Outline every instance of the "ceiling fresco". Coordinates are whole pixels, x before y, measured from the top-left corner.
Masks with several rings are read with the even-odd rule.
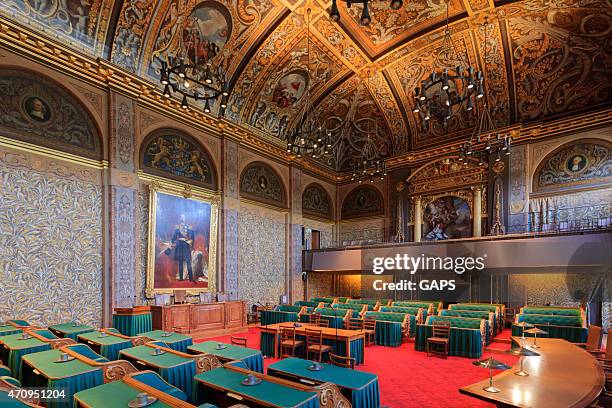
[[[415,85],[430,74],[443,37],[446,9],[446,0],[407,0],[399,11],[389,10],[387,0],[371,2],[372,23],[367,27],[358,23],[362,6],[357,4],[348,9],[345,2],[338,2],[341,18],[337,24],[328,17],[331,0],[123,0],[5,0],[0,3],[0,14],[78,50],[102,58],[151,81],[157,81],[160,63],[183,49],[189,59],[207,60],[219,76],[222,72],[232,87],[225,118],[244,126],[263,139],[282,145],[288,132],[298,124],[304,107],[304,94],[309,84],[318,118],[333,130],[335,147],[324,163],[337,170],[347,170],[359,155],[364,142],[364,134],[355,123],[376,125],[373,141],[380,149],[381,155],[390,155],[468,137],[477,117],[458,107],[445,127],[432,111],[433,120],[425,124],[420,114],[413,114]],[[487,103],[497,126],[543,120],[611,105],[612,86],[612,0],[449,0],[449,14],[454,45],[475,68],[484,72]],[[306,51],[307,21],[311,23],[311,64],[308,68]]]

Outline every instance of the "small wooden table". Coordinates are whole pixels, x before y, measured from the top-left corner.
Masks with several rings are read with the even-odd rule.
[[[148,306],[136,306],[132,308],[114,308],[113,313],[113,327],[119,330],[123,334],[127,336],[135,336],[144,332],[148,332],[152,330],[152,321],[151,308]]]
[[[365,332],[360,330],[351,330],[330,328],[322,327],[307,323],[302,323],[300,327],[295,327],[296,336],[305,336],[305,328],[316,329],[320,329],[322,332],[323,339],[333,342],[342,343],[345,348],[345,353],[337,350],[335,352],[348,357],[352,357],[356,359],[355,364],[363,364],[365,359],[364,354]],[[294,327],[292,323],[278,323],[265,326],[258,327],[263,336],[265,333],[272,334],[274,339],[273,343],[274,357],[278,359],[279,349],[278,344],[281,326],[288,327]],[[357,353],[353,352],[353,356],[351,356],[351,343],[356,342]],[[260,346],[264,346],[263,340]],[[264,352],[263,347],[261,352]]]
[[[524,370],[530,375],[525,377],[518,376],[513,373],[519,370],[520,361],[512,368],[493,377],[493,385],[501,391],[496,394],[482,390],[489,384],[489,379],[458,389],[460,393],[492,403],[499,407],[518,407],[557,408],[569,407],[576,408],[588,406],[602,391],[605,377],[602,367],[591,354],[579,347],[562,339],[538,338],[537,343],[541,348],[533,349],[528,346],[533,343],[533,339],[527,339],[523,346],[540,354],[540,356],[524,357]],[[520,337],[511,337],[514,345],[524,344]]]

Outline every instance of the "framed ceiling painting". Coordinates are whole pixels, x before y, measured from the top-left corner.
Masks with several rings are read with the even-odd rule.
[[[157,293],[170,293],[176,290],[186,290],[188,294],[196,294],[214,291],[216,286],[217,238],[218,228],[218,196],[201,191],[194,191],[186,186],[184,190],[164,184],[153,182],[150,187],[147,275],[146,295],[151,298]]]

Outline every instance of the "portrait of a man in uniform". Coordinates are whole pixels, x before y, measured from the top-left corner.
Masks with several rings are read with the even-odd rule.
[[[211,234],[215,233],[212,228],[213,210],[211,203],[172,195],[156,191],[154,203],[154,248],[151,249],[154,261],[153,265],[154,289],[205,289],[210,287],[209,274],[211,243]]]
[[[194,282],[191,261],[191,254],[193,249],[194,239],[194,232],[191,226],[186,224],[186,218],[184,214],[181,214],[180,219],[180,223],[176,225],[174,234],[171,241],[174,248],[174,258],[178,263],[178,274],[180,282],[184,280],[184,265],[186,265],[189,278],[189,281]]]

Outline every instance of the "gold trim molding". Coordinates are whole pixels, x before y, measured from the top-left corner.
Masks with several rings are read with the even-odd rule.
[[[74,164],[100,170],[109,168],[109,163],[105,160],[99,160],[91,159],[53,149],[30,143],[3,136],[0,136],[0,146],[25,152],[30,153],[38,154],[48,158],[57,159]]]

